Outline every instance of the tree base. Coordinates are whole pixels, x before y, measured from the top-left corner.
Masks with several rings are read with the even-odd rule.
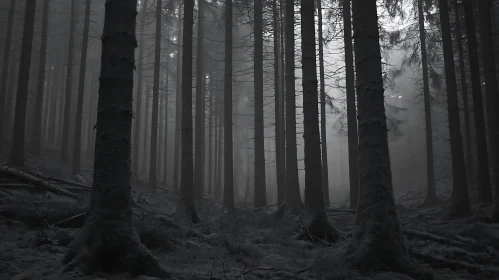
[[[432,273],[427,269],[421,265],[414,263],[408,251],[406,242],[399,227],[396,215],[390,212],[395,210],[393,208],[382,213],[382,217],[371,216],[374,211],[364,211],[357,214],[357,223],[353,233],[353,237],[351,242],[346,251],[346,257],[350,263],[364,273],[391,271],[408,275],[419,280],[431,280],[435,279]]]
[[[296,239],[305,240],[309,240],[313,242],[321,240],[331,243],[335,242],[343,236],[343,234],[330,224],[325,213],[322,215],[318,215],[312,219],[307,219],[303,221],[304,227],[298,235]]]
[[[499,201],[496,201],[494,207],[494,208],[491,219],[496,223],[499,223]]]
[[[197,212],[195,205],[186,205],[188,204],[181,202],[183,201],[179,201],[175,213],[175,218],[178,220],[189,220],[193,223],[196,224],[201,222],[201,220]]]
[[[303,209],[303,205],[301,208],[295,208],[291,207],[286,201],[280,205],[276,211],[272,214],[275,218],[276,219],[280,219],[286,216],[298,216]]]
[[[114,273],[118,274],[127,272],[134,276],[145,275],[167,279],[171,278],[170,274],[160,265],[158,261],[151,253],[141,242],[131,223],[126,218],[116,219],[116,217],[110,217],[104,213],[99,213],[92,216],[88,216],[84,226],[79,235],[64,258],[65,267],[63,272],[77,271],[87,274],[92,274],[98,272]]]
[[[427,208],[435,205],[441,202],[440,201],[440,200],[436,194],[428,194],[423,202],[423,206]]]

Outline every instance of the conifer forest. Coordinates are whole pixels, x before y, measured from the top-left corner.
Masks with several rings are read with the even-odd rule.
[[[0,280],[153,280],[164,279],[191,280],[392,280],[499,280],[499,0],[4,0],[0,0]]]

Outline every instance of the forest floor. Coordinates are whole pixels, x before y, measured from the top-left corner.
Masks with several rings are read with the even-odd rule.
[[[355,212],[328,207],[328,215],[331,223],[346,234],[347,238],[334,244],[296,240],[294,236],[300,224],[300,216],[275,221],[271,214],[276,210],[270,207],[254,211],[248,207],[240,208],[233,214],[223,213],[221,205],[210,199],[205,199],[197,207],[203,222],[195,225],[173,219],[172,215],[176,207],[176,197],[169,189],[161,188],[153,195],[147,191],[143,183],[134,179],[132,183],[133,189],[135,225],[142,241],[158,258],[164,267],[177,279],[195,280],[200,279],[326,279],[330,280],[349,279],[413,279],[405,275],[389,272],[367,275],[361,274],[346,264],[342,255],[354,223]],[[152,280],[156,278],[142,276],[135,278],[128,275],[111,276],[102,274],[83,277],[79,277],[62,274],[62,259],[82,222],[80,218],[64,219],[83,213],[90,195],[84,184],[74,182],[67,167],[48,155],[43,159],[28,158],[27,163],[29,169],[24,170],[44,180],[35,184],[7,171],[5,161],[1,162],[0,179],[0,279],[26,280],[31,279],[124,279]],[[449,203],[443,202],[431,208],[421,208],[422,195],[409,192],[397,202],[400,222],[415,259],[433,271],[437,280],[499,279],[499,224],[490,223],[487,215],[492,210],[490,205],[474,204],[472,217],[451,221],[444,218]],[[85,169],[82,175],[88,181],[91,177],[91,169]],[[441,191],[440,196],[445,202],[449,199],[448,191]],[[59,190],[79,195],[75,200]],[[56,188],[46,189],[46,184]]]

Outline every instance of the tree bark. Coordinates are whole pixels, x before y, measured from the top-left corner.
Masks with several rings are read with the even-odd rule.
[[[205,108],[203,92],[203,80],[205,75],[203,62],[204,58],[204,15],[204,0],[198,0],[198,22],[197,27],[198,37],[196,53],[196,95],[195,138],[195,172],[194,179],[195,197],[197,200],[201,200],[204,188],[204,180],[203,173],[204,163],[202,154],[205,148],[204,140],[205,136],[204,130],[205,122]]]
[[[213,127],[214,129],[213,122],[213,87],[212,83],[213,79],[213,73],[210,73],[209,78],[209,106],[208,113],[209,111],[208,130],[208,189],[208,194],[212,196],[212,186],[213,188],[212,180],[212,176],[214,171],[213,164],[214,163],[213,158]]]
[[[62,133],[61,161],[68,162],[69,158],[69,144],[71,112],[72,97],[73,77],[73,67],[74,45],[74,37],[76,21],[76,13],[75,0],[71,0],[71,4],[70,8],[71,10],[69,35],[68,56],[68,61],[66,75],[66,83],[64,103],[64,111]]]
[[[428,207],[438,203],[439,200],[436,194],[435,186],[433,160],[433,143],[431,110],[429,85],[428,64],[427,57],[426,40],[425,25],[424,27],[425,20],[423,8],[423,0],[418,0],[418,11],[419,31],[421,51],[421,57],[423,80],[424,109],[425,111],[425,124],[426,146],[426,175],[427,191],[424,205]]]
[[[303,119],[304,131],[303,135],[304,139],[305,169],[305,221],[307,228],[307,233],[318,238],[330,241],[334,241],[340,237],[339,232],[331,225],[327,219],[324,196],[321,157],[321,141],[319,129],[318,90],[317,88],[318,84],[316,71],[317,67],[316,62],[315,21],[314,17],[315,9],[314,1],[301,0],[301,32],[303,87]]]
[[[84,27],[83,34],[82,46],[80,63],[78,92],[76,112],[75,134],[74,141],[73,154],[72,171],[74,175],[81,173],[81,152],[82,130],[83,108],[83,103],[85,83],[86,72],[89,31],[91,0],[86,0],[85,9]]]
[[[173,177],[174,181],[174,187],[177,192],[180,192],[180,183],[179,178],[181,170],[181,165],[180,159],[182,148],[182,92],[181,88],[182,76],[182,62],[181,58],[182,52],[182,28],[181,9],[179,6],[178,13],[178,29],[177,42],[178,46],[177,51],[177,64],[176,71],[177,75],[176,84],[176,106],[175,129],[175,138],[174,169],[174,173]]]
[[[48,24],[49,8],[50,0],[45,0],[43,5],[42,28],[41,40],[40,55],[40,60],[39,64],[40,70],[38,77],[38,86],[36,96],[35,108],[35,112],[33,116],[33,132],[32,151],[35,156],[40,156],[41,152],[41,148],[43,139],[42,134],[42,115],[44,100],[45,81],[46,73],[47,42],[48,28]]]
[[[155,46],[154,78],[153,85],[153,90],[151,132],[151,138],[149,166],[149,187],[152,191],[156,191],[157,185],[157,166],[158,122],[159,91],[160,78],[161,40],[161,30],[162,4],[162,0],[156,0],[157,5],[156,8],[156,23]]]
[[[326,103],[325,98],[326,94],[325,89],[324,57],[323,44],[322,17],[322,5],[321,0],[317,0],[318,24],[318,30],[319,58],[320,80],[320,109],[321,107],[320,116],[321,149],[322,165],[323,189],[324,192],[325,202],[328,207],[330,203],[329,192],[328,164],[327,143],[326,130],[327,132],[326,123]]]
[[[264,140],[263,93],[263,7],[262,0],[255,0],[254,5],[254,56],[254,103],[255,147],[255,155],[254,208],[259,208],[267,205],[266,190],[266,182]],[[224,152],[229,153],[226,149]]]
[[[491,148],[492,164],[492,169],[495,187],[495,203],[492,218],[495,222],[499,222],[499,147],[496,142],[499,138],[499,130],[496,125],[499,124],[499,113],[497,113],[497,109],[499,106],[499,97],[496,65],[495,60],[495,48],[494,35],[492,31],[492,25],[490,12],[493,8],[491,1],[487,1],[481,0],[479,6],[481,18],[480,22],[482,38],[482,57],[484,65],[485,79],[487,98],[487,104],[491,104],[488,108],[490,118],[488,122],[489,126],[489,136]],[[492,198],[492,194],[490,191],[490,195]]]
[[[168,108],[169,102],[169,77],[170,71],[169,67],[170,51],[170,46],[168,41],[169,39],[169,29],[168,27],[166,32],[167,38],[165,41],[166,48],[167,50],[166,67],[165,90],[165,116],[164,123],[165,121],[164,134],[164,172],[163,183],[165,187],[167,186],[168,174],[168,142],[169,144],[168,137],[169,136],[168,129],[168,116],[169,112]]]
[[[4,47],[3,61],[2,70],[2,75],[0,85],[0,111],[2,112],[0,115],[0,142],[5,138],[4,131],[5,131],[4,124],[6,123],[4,120],[6,116],[6,110],[4,110],[6,106],[7,92],[7,86],[9,70],[9,65],[11,53],[12,30],[13,30],[15,10],[16,10],[16,0],[10,0],[9,12],[7,22],[7,27],[5,40]]]
[[[395,209],[388,146],[388,137],[384,104],[384,95],[376,2],[375,0],[366,1],[360,0],[352,0],[356,76],[357,80],[357,102],[358,106],[360,189],[356,221],[352,240],[346,252],[350,260],[362,270],[386,269],[414,275],[416,274],[414,266],[409,259],[407,245],[403,236]]]
[[[27,0],[24,17],[23,37],[22,38],[21,54],[19,66],[17,89],[15,107],[12,148],[10,158],[11,163],[21,166],[24,166],[24,153],[25,133],[26,113],[28,97],[28,90],[31,61],[34,23],[35,19],[36,0]]]
[[[286,74],[285,78],[286,82],[286,94],[285,98],[286,106],[285,110],[286,118],[286,132],[285,130],[286,145],[286,208],[293,211],[301,209],[302,205],[299,182],[298,173],[297,147],[296,132],[296,108],[295,77],[295,70],[294,31],[295,27],[294,8],[294,0],[286,0],[285,17],[285,70]]]
[[[454,63],[449,16],[448,0],[439,0],[440,14],[440,22],[442,31],[445,71],[446,81],[449,128],[451,143],[452,171],[453,173],[453,190],[449,216],[452,218],[463,217],[471,215],[471,211],[468,192],[467,176],[466,172],[460,127],[458,102]]]
[[[474,114],[476,129],[477,159],[478,174],[477,178],[478,194],[478,200],[485,202],[492,202],[492,195],[490,181],[488,154],[487,148],[485,122],[481,87],[479,63],[477,49],[477,43],[473,4],[471,0],[464,0],[464,9],[466,21],[466,26],[468,47],[470,64],[472,90],[474,110]]]
[[[458,51],[459,67],[461,83],[461,87],[463,102],[463,108],[465,131],[465,140],[466,160],[468,167],[468,178],[470,182],[474,182],[473,154],[472,147],[470,121],[469,104],[468,91],[466,78],[465,61],[464,57],[462,37],[461,26],[461,21],[460,10],[458,5],[457,0],[454,0],[453,3],[455,9],[454,12],[456,19],[455,28],[457,43]]]
[[[281,86],[281,78],[280,57],[281,53],[280,42],[280,26],[279,11],[277,5],[277,0],[273,0],[272,4],[273,16],[273,34],[274,56],[274,81],[275,115],[275,141],[276,163],[276,168],[278,205],[282,205],[284,202],[286,197],[285,186],[285,163],[284,152],[285,147],[284,138],[282,133],[284,124],[282,117],[282,96],[283,92]]]
[[[189,219],[194,223],[198,223],[200,219],[197,213],[194,202],[193,169],[193,141],[192,118],[192,52],[193,48],[192,44],[194,17],[193,19],[194,0],[184,0],[183,46],[182,51],[182,146],[181,169],[181,191],[180,200],[178,204],[177,213],[181,215],[186,214]]]
[[[347,112],[348,145],[349,165],[350,197],[350,209],[356,209],[358,204],[359,188],[359,172],[358,149],[358,139],[357,116],[355,93],[355,86],[353,48],[352,33],[351,10],[351,0],[343,0],[343,13],[345,58],[346,82]]]
[[[160,266],[157,260],[140,241],[132,222],[132,216],[130,176],[130,160],[133,86],[134,50],[137,44],[135,37],[136,0],[108,0],[105,5],[105,15],[102,39],[102,52],[99,94],[96,146],[93,187],[90,206],[86,216],[84,226],[65,257],[64,262],[68,264],[65,270],[81,269],[88,273],[100,271],[129,272],[135,276],[142,274],[158,277],[166,278],[170,275]]]
[[[142,92],[143,88],[142,83],[143,79],[142,75],[143,67],[144,45],[145,43],[144,34],[144,30],[146,23],[148,4],[148,0],[144,0],[141,12],[139,38],[138,54],[137,63],[137,78],[136,97],[135,110],[136,110],[134,123],[133,148],[133,158],[132,162],[133,162],[132,172],[135,173],[135,176],[139,176],[140,170],[140,152],[141,148],[140,143],[140,132],[142,116]]]

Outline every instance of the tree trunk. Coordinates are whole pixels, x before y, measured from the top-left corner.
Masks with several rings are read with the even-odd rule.
[[[349,159],[350,200],[350,209],[356,209],[358,204],[359,188],[359,172],[358,149],[358,140],[357,117],[355,94],[355,88],[353,48],[352,33],[351,10],[351,0],[343,0],[344,45],[345,49],[346,88],[347,108],[348,151]]]
[[[150,90],[150,86],[146,81],[145,92],[144,107],[143,124],[142,128],[143,130],[142,134],[143,138],[142,145],[141,150],[142,148],[142,161],[140,175],[145,176],[143,177],[148,176],[148,158],[149,160],[148,153],[148,136],[147,138],[148,133],[149,115],[150,117],[149,108],[150,108],[149,103],[150,99],[149,96]]]
[[[204,11],[204,0],[198,0],[198,37],[196,55],[196,105],[195,126],[196,124],[195,133],[195,171],[194,180],[195,196],[196,200],[200,201],[202,196],[204,180],[203,173],[203,158],[202,154],[204,150],[204,141],[205,111],[203,91],[204,65],[203,66],[204,54]]]
[[[499,98],[496,63],[495,62],[495,47],[494,36],[492,30],[491,16],[490,12],[493,8],[491,1],[487,1],[481,0],[479,8],[481,17],[480,21],[482,38],[482,53],[484,66],[486,90],[487,94],[487,104],[491,104],[487,111],[492,110],[489,115],[491,117],[488,122],[489,126],[489,137],[491,146],[492,162],[493,166],[492,170],[495,181],[495,203],[492,218],[495,222],[499,222],[499,147],[496,142],[499,138],[499,130],[496,125],[499,124],[499,113],[497,113],[497,109],[499,106]],[[491,191],[489,196],[492,196]]]
[[[286,208],[293,211],[300,209],[302,206],[298,174],[297,146],[296,133],[296,110],[295,75],[295,57],[294,44],[295,40],[294,35],[295,26],[294,9],[294,0],[286,0],[285,17],[285,66],[286,94],[285,98],[286,106],[285,110],[286,118],[285,122],[286,128],[285,132],[286,144],[286,204]]]
[[[161,28],[162,6],[162,0],[156,0],[157,5],[156,8],[156,17],[155,52],[154,73],[153,90],[151,130],[150,149],[149,172],[149,187],[152,191],[156,191],[157,181],[157,165],[158,121],[159,91],[160,78],[161,48]]]
[[[35,156],[40,156],[41,152],[42,140],[42,120],[43,116],[42,115],[44,100],[44,95],[46,71],[47,44],[48,26],[49,6],[50,2],[49,0],[45,0],[43,5],[42,28],[41,40],[40,55],[40,60],[39,64],[40,70],[38,77],[38,86],[36,96],[35,108],[35,112],[33,116],[33,132],[32,151]]]
[[[273,16],[273,29],[274,75],[275,121],[275,137],[276,159],[277,192],[278,199],[277,200],[278,205],[284,203],[286,195],[285,190],[285,176],[284,141],[282,131],[282,127],[284,123],[282,119],[282,99],[281,78],[280,57],[281,53],[280,42],[280,26],[279,11],[277,5],[277,0],[273,0],[272,4]]]
[[[218,89],[214,94],[214,113],[213,111],[214,117],[214,138],[215,136],[214,143],[214,174],[213,178],[214,182],[214,189],[212,193],[212,194],[216,200],[217,198],[217,193],[219,182],[219,163],[220,159],[219,154],[219,144],[220,140],[219,135],[220,126],[218,110],[219,110],[218,106]]]
[[[193,16],[194,4],[194,0],[185,0],[184,3],[183,45],[182,52],[182,146],[181,169],[181,191],[180,200],[178,203],[177,213],[181,215],[186,215],[194,224],[200,221],[194,202],[193,169],[193,142],[192,119],[192,51],[193,28],[194,20]]]
[[[9,65],[11,53],[11,49],[12,33],[14,22],[14,18],[16,7],[16,0],[11,0],[10,2],[5,41],[4,46],[3,62],[2,69],[2,75],[0,83],[0,112],[2,112],[0,115],[0,143],[4,138],[4,124],[7,123],[4,120],[6,116],[6,110],[4,110],[6,106],[7,93],[7,86],[9,70]],[[9,94],[13,94],[10,91]]]
[[[476,129],[477,157],[478,177],[477,176],[478,195],[478,199],[483,202],[492,202],[492,195],[490,182],[489,165],[487,148],[485,122],[481,89],[480,73],[477,50],[477,42],[475,26],[474,13],[473,4],[471,0],[464,0],[464,7],[466,22],[466,26],[468,47],[470,64],[472,89],[475,121]]]
[[[453,173],[453,190],[449,216],[452,218],[462,217],[471,215],[470,205],[468,191],[467,176],[465,167],[461,132],[460,132],[459,109],[458,105],[457,92],[451,34],[449,19],[449,10],[447,0],[439,0],[440,14],[440,20],[442,31],[445,71],[446,81],[449,128],[451,143],[452,171]],[[474,101],[475,107],[477,105]]]
[[[255,149],[255,167],[254,208],[259,208],[267,205],[266,190],[266,182],[264,140],[263,94],[263,7],[262,0],[255,0],[254,5],[254,77],[254,103]],[[229,151],[225,150],[225,154]]]
[[[180,159],[182,148],[182,92],[181,88],[182,76],[182,62],[181,58],[182,52],[182,28],[181,9],[179,6],[178,13],[178,31],[177,42],[178,46],[177,51],[177,64],[176,71],[177,75],[176,84],[176,106],[175,129],[175,139],[174,168],[174,173],[173,177],[174,181],[174,187],[177,192],[180,192],[180,183],[179,178],[181,170],[181,165]]]
[[[85,9],[84,27],[83,34],[81,56],[80,63],[78,92],[76,112],[75,135],[74,139],[73,156],[73,166],[72,171],[74,175],[81,173],[81,146],[82,130],[83,108],[83,103],[85,83],[87,58],[90,16],[91,0],[86,0]]]
[[[212,180],[213,170],[214,172],[213,163],[213,108],[213,84],[212,86],[213,78],[213,73],[210,73],[209,78],[209,106],[208,113],[209,111],[208,130],[208,189],[208,194],[212,196],[212,186],[213,188]]]
[[[323,42],[322,19],[322,5],[321,0],[316,0],[317,5],[318,21],[318,37],[319,58],[320,80],[320,109],[321,107],[320,116],[321,150],[322,162],[322,166],[323,188],[326,206],[330,204],[329,193],[328,165],[327,149],[326,126],[326,105],[325,98],[326,94],[325,89],[324,59],[323,48]]]
[[[69,142],[70,130],[71,110],[72,98],[73,76],[73,67],[74,45],[74,37],[76,21],[76,13],[75,0],[71,0],[71,5],[70,7],[71,11],[69,35],[68,56],[68,60],[66,76],[66,83],[64,103],[64,111],[62,133],[61,162],[68,162],[69,158]]]
[[[356,223],[353,234],[353,238],[347,250],[347,254],[354,264],[362,270],[386,269],[415,275],[415,267],[411,262],[395,209],[388,146],[388,137],[384,104],[384,95],[377,13],[375,1],[352,0],[355,56],[357,87],[358,121],[359,129],[359,154],[360,182],[359,203],[357,209]]]
[[[111,0],[106,2],[105,9],[104,29],[102,37],[102,60],[99,93],[97,130],[93,188],[90,206],[87,212],[84,226],[65,257],[64,262],[68,264],[66,270],[81,268],[88,274],[99,271],[128,272],[136,276],[142,274],[166,278],[170,275],[161,267],[156,259],[140,241],[132,222],[132,215],[130,177],[130,161],[133,83],[135,36],[136,0]]]
[[[170,71],[169,67],[170,51],[170,46],[168,41],[169,39],[169,28],[167,28],[167,39],[165,40],[166,50],[167,48],[166,68],[165,91],[165,116],[164,123],[165,121],[164,134],[164,172],[163,183],[165,187],[167,187],[168,173],[168,159],[169,161],[168,154],[168,135],[169,137],[168,128],[168,116],[169,112],[168,108],[169,102],[169,77]]]
[[[421,51],[423,83],[424,106],[425,114],[425,124],[426,146],[426,168],[427,176],[426,180],[427,186],[427,191],[424,205],[428,207],[438,203],[439,200],[436,194],[435,186],[433,162],[433,148],[432,125],[429,82],[428,67],[426,42],[425,25],[424,27],[425,20],[423,8],[423,0],[418,0],[418,9],[419,31]]]
[[[232,116],[232,40],[233,36],[232,27],[232,1],[226,1],[225,6],[225,51],[224,96],[224,104],[223,108],[224,115],[223,120],[224,118],[224,199],[223,201],[224,209],[230,212],[234,211],[233,161]],[[260,0],[255,0],[255,11],[257,10],[256,5]],[[262,90],[263,88],[263,78],[262,80]],[[260,198],[255,197],[255,201]],[[263,90],[262,92],[262,101],[263,99]],[[263,121],[262,123],[262,131],[263,129]],[[261,113],[263,116],[263,109]],[[255,21],[255,27],[257,24]]]
[[[28,90],[32,48],[34,23],[35,19],[36,0],[27,0],[24,17],[24,22],[22,42],[21,53],[16,96],[14,122],[12,145],[10,160],[14,165],[24,166],[24,152],[26,113],[28,97]]]
[[[319,128],[318,92],[317,85],[318,84],[316,71],[317,67],[316,62],[315,21],[314,17],[315,9],[314,1],[301,0],[301,33],[303,88],[303,119],[304,131],[303,135],[304,139],[305,169],[305,222],[307,226],[306,236],[309,234],[318,238],[333,241],[339,237],[339,232],[331,226],[327,219],[324,195],[321,158],[321,143]]]
[[[140,153],[141,149],[140,142],[140,132],[142,116],[142,92],[143,88],[142,84],[143,78],[143,73],[142,75],[143,67],[144,46],[145,42],[144,35],[144,30],[146,23],[148,4],[148,0],[144,0],[143,5],[141,10],[140,29],[139,34],[139,46],[137,62],[138,63],[137,70],[137,79],[136,96],[135,111],[136,109],[134,125],[133,146],[133,164],[132,171],[138,178],[140,171]]]
[[[472,147],[470,121],[469,104],[468,91],[466,77],[465,63],[463,51],[463,47],[461,27],[461,21],[460,10],[458,5],[457,0],[453,0],[454,9],[456,19],[455,28],[458,49],[459,65],[463,103],[464,122],[465,128],[465,133],[466,161],[468,165],[468,178],[470,182],[474,182],[473,154]]]

